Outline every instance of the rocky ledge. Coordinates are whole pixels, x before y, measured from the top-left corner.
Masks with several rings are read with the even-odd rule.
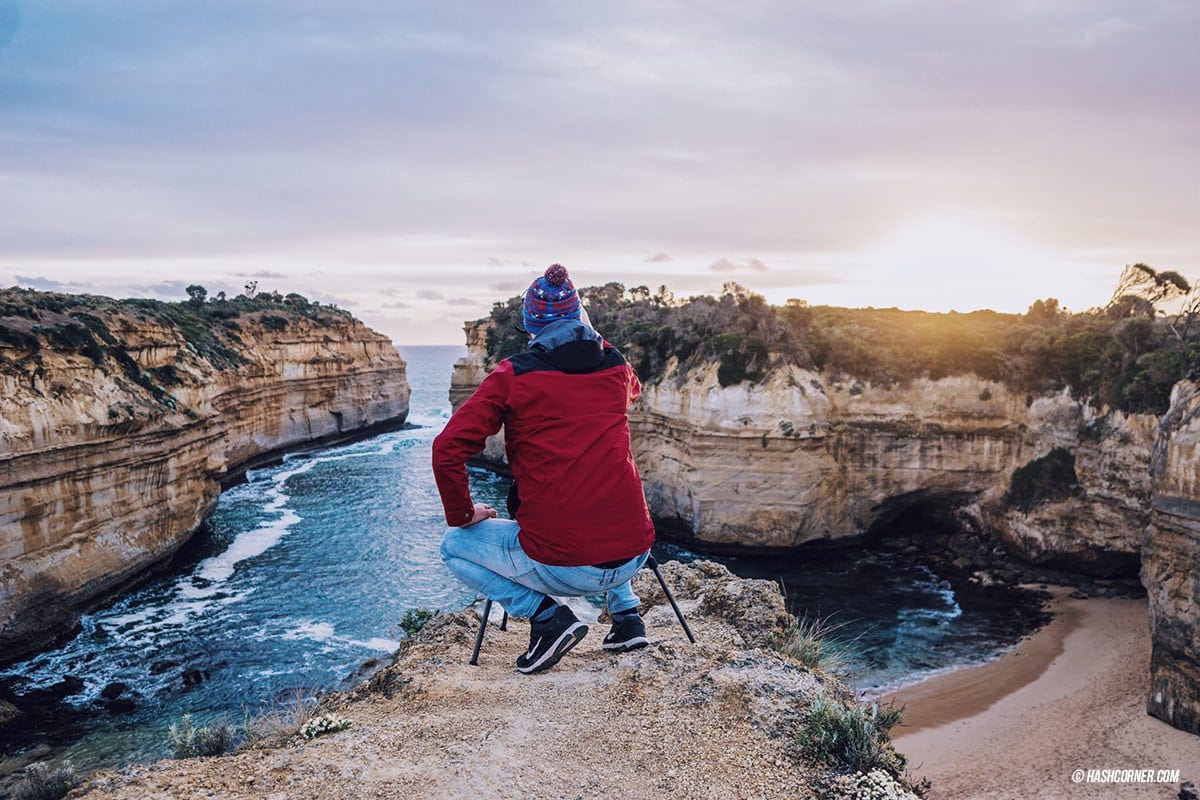
[[[309,303],[300,297],[176,304],[0,290],[0,661],[12,661],[69,632],[89,605],[129,584],[172,555],[212,511],[222,484],[235,480],[248,467],[277,457],[284,451],[404,424],[409,394],[404,363],[391,342],[341,311]]]
[[[802,666],[773,648],[790,624],[778,589],[770,582],[737,579],[716,563],[670,564],[661,567],[699,641],[689,644],[649,571],[636,579],[652,644],[646,649],[614,655],[599,648],[605,624],[595,623],[588,636],[550,671],[529,677],[515,672],[514,661],[528,644],[528,624],[515,620],[502,632],[493,616],[478,666],[467,665],[479,617],[470,611],[438,616],[402,648],[395,663],[349,694],[327,697],[319,711],[349,721],[349,728],[305,742],[300,736],[226,757],[166,762],[96,775],[78,796],[93,800],[136,796],[148,800],[189,796],[230,798],[290,797],[553,798],[573,797],[684,798],[791,798],[812,796],[815,782],[833,785],[830,766],[802,753],[796,736],[819,695],[836,702],[853,702],[850,691],[835,679]]]

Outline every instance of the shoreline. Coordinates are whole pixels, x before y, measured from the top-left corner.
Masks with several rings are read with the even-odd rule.
[[[1054,587],[1050,607],[1054,619],[991,663],[952,671],[881,695],[877,700],[905,706],[904,719],[892,738],[897,750],[908,756],[910,773],[932,780],[931,800],[961,800],[967,798],[1174,798],[1180,781],[1200,779],[1200,737],[1173,728],[1145,713],[1150,646],[1146,599],[1106,598],[1071,599],[1068,587]],[[1179,779],[1171,784],[1075,784],[1071,774],[1076,769],[1125,769],[1180,770]]]

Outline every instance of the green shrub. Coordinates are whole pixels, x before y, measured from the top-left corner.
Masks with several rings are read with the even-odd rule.
[[[78,784],[79,780],[74,771],[68,767],[52,768],[44,764],[38,763],[27,768],[22,779],[13,790],[11,796],[13,800],[60,800]]]
[[[400,628],[404,631],[407,637],[411,637],[415,635],[432,619],[441,611],[425,608],[414,608],[408,610],[401,619],[399,623]]]
[[[165,386],[175,386],[182,385],[183,381],[179,374],[178,370],[171,364],[167,364],[149,370],[150,375],[161,384]]]
[[[260,319],[262,326],[270,331],[277,332],[285,330],[288,326],[288,322],[286,318],[280,316],[268,314],[264,314]]]
[[[717,378],[720,385],[726,387],[746,381],[756,382],[762,380],[766,373],[768,357],[767,346],[760,338],[743,334],[731,333],[717,336],[712,345],[718,360]]]
[[[86,326],[107,345],[111,346],[115,346],[119,344],[117,340],[108,328],[106,323],[98,317],[92,314],[84,312],[73,312],[69,315]]]
[[[1075,470],[1075,456],[1062,447],[1052,450],[1046,455],[1014,470],[1010,483],[1010,487],[1003,500],[1006,505],[1028,512],[1040,504],[1065,500],[1078,491],[1078,480]]]
[[[232,728],[225,720],[219,720],[210,726],[195,727],[190,714],[184,714],[179,723],[171,725],[168,730],[168,738],[172,745],[175,758],[186,758],[216,756],[231,752],[236,748],[236,737]]]
[[[895,752],[890,741],[890,732],[902,719],[903,709],[874,703],[867,705],[845,704],[820,693],[812,702],[798,736],[798,744],[805,755],[840,772],[868,772],[880,768],[893,775],[904,773],[905,757]]]
[[[97,364],[103,363],[105,359],[105,349],[98,343],[90,330],[84,325],[74,322],[48,328],[45,331],[48,340],[53,344],[65,350],[81,353]]]
[[[36,335],[19,329],[0,324],[0,343],[5,343],[16,349],[35,353],[40,350],[40,340]]]

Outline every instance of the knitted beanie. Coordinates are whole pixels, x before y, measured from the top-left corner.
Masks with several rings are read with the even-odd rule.
[[[535,279],[524,294],[523,315],[524,327],[528,332],[536,334],[547,324],[562,319],[579,319],[581,306],[578,295],[565,267],[557,263],[550,266],[543,275]]]

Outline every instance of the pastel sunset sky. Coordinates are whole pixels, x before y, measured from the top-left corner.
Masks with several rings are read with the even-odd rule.
[[[236,294],[247,281],[343,306],[401,344],[462,343],[461,324],[520,290],[552,261],[566,263],[577,286],[616,281],[694,295],[735,280],[778,303],[795,296],[816,304],[1021,312],[1036,298],[1054,296],[1074,311],[1105,302],[1123,265],[1138,261],[1200,278],[1200,2],[1160,0],[503,3],[273,0],[0,0],[0,285],[182,299],[188,283]]]

